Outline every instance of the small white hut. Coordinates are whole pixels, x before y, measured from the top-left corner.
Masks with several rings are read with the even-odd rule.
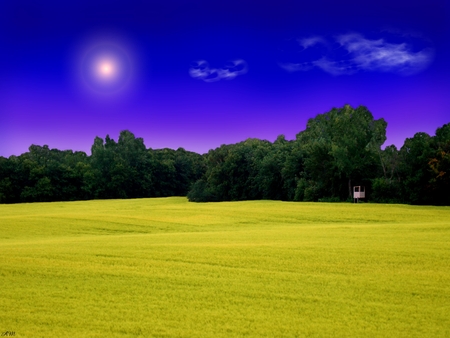
[[[365,198],[365,187],[363,186],[354,186],[354,194],[353,192],[354,200],[357,204],[360,198]]]

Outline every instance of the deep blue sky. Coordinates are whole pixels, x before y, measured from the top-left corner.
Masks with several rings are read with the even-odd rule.
[[[372,1],[223,1],[18,1],[2,0],[0,6],[0,156],[20,155],[32,144],[48,145],[52,148],[89,151],[95,136],[117,138],[120,130],[127,129],[143,139],[148,148],[183,148],[201,153],[224,144],[240,142],[251,136],[273,141],[280,133],[291,139],[306,126],[307,119],[345,104],[366,105],[376,118],[384,118],[388,123],[386,144],[402,145],[405,138],[421,130],[433,135],[437,127],[450,122],[450,4],[447,0],[407,1],[386,0]]]

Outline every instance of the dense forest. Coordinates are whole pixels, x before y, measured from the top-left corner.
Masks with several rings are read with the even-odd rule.
[[[203,157],[196,153],[186,151],[181,148],[177,150],[167,149],[158,150],[146,149],[142,138],[136,138],[130,131],[122,131],[117,143],[107,135],[105,141],[97,136],[91,148],[92,156],[87,156],[85,152],[62,151],[34,145],[30,146],[28,152],[16,157],[12,156],[7,159],[0,156],[0,202],[4,203],[83,200],[90,199],[131,198],[173,196],[186,196],[193,182],[199,179],[205,172],[205,166]]]
[[[422,132],[406,139],[400,151],[393,145],[381,148],[386,139],[387,122],[382,119],[375,120],[366,107],[360,106],[355,109],[347,105],[309,119],[305,131],[298,133],[295,140],[289,141],[281,134],[273,143],[265,140],[251,139],[232,145],[224,145],[201,155],[180,148],[176,150],[168,149],[156,150],[146,149],[142,138],[136,138],[130,131],[122,131],[117,142],[107,136],[104,140],[96,136],[89,157],[84,152],[62,151],[34,145],[30,146],[29,152],[8,158],[0,157],[0,203],[10,203],[44,201],[60,201],[94,199],[176,196],[187,196],[189,200],[195,202],[270,199],[293,201],[350,201],[354,184],[366,186],[366,202],[450,205],[450,123],[438,128],[434,137]]]

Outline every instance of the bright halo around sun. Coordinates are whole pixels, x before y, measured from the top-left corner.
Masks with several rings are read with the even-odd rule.
[[[125,87],[131,76],[131,63],[126,53],[121,49],[115,45],[105,44],[103,45],[99,45],[91,49],[86,54],[82,61],[82,76],[86,84],[94,91],[102,93],[113,93],[118,91]]]
[[[109,78],[113,76],[114,74],[114,68],[111,62],[107,61],[103,61],[99,66],[100,77],[101,76]]]

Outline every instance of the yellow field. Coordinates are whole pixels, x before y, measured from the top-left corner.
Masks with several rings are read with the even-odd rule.
[[[305,203],[262,201],[192,204],[184,198],[145,199],[0,205],[0,333],[15,332],[16,337],[220,337],[240,336],[261,337],[450,337],[450,208],[397,205]]]

